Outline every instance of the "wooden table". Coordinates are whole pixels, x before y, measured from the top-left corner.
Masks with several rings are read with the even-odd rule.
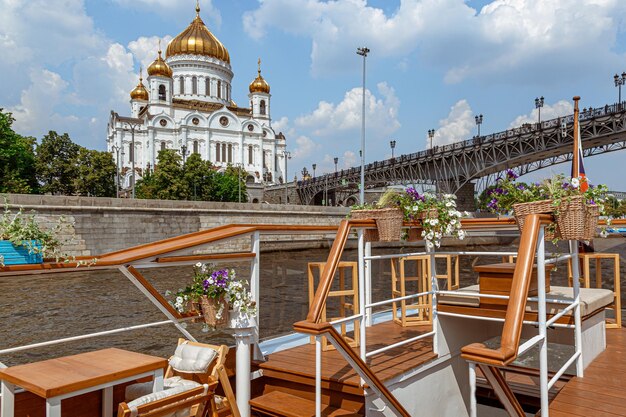
[[[46,399],[46,416],[51,417],[61,417],[61,400],[93,391],[103,390],[102,416],[111,417],[113,413],[113,386],[147,376],[154,376],[153,391],[163,390],[163,372],[168,363],[166,359],[114,348],[96,351],[1,369],[0,373],[2,397],[0,417],[14,417],[14,387],[18,386],[39,396]]]

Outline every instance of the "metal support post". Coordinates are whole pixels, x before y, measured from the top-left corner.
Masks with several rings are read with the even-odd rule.
[[[477,411],[476,388],[476,363],[473,362],[469,362],[469,375],[470,397],[470,417],[477,417]]]
[[[577,352],[580,352],[576,363],[577,377],[584,377],[582,346],[581,315],[580,306],[580,275],[578,249],[578,242],[569,240],[569,244],[570,254],[572,255],[571,259],[572,265],[572,283],[574,300],[577,304],[573,311],[574,316],[575,326],[574,330],[575,336],[575,347]]]
[[[434,333],[433,338],[433,353],[438,354],[438,333],[437,328],[438,328],[437,305],[437,296],[438,286],[436,268],[436,261],[434,248],[427,248],[427,252],[429,253],[430,273],[430,277],[432,297],[432,308],[431,312],[432,316],[432,329]]]
[[[372,287],[371,283],[372,273],[372,261],[368,259],[365,263],[365,301],[366,305],[371,304],[372,300]],[[365,314],[366,314],[365,321],[366,327],[372,327],[372,307],[366,309]],[[365,242],[365,256],[370,258],[371,254],[371,242]]]
[[[540,349],[539,357],[540,367],[540,390],[541,396],[540,400],[541,406],[541,413],[542,417],[549,417],[549,402],[548,393],[549,389],[548,385],[549,381],[548,374],[548,359],[547,355],[548,343],[547,337],[546,314],[545,272],[545,241],[544,237],[545,231],[545,226],[541,224],[537,244],[537,274],[538,296],[538,320],[539,334],[542,338],[539,343]]]
[[[250,368],[251,359],[250,348],[254,335],[253,328],[243,328],[241,329],[234,329],[234,337],[236,341],[236,381],[237,403],[241,417],[250,417],[250,407],[249,403],[251,395],[251,387]]]
[[[315,370],[316,368],[315,379],[315,412],[316,417],[322,417],[321,408],[321,402],[322,398],[321,387],[321,372],[322,350],[322,340],[320,335],[315,336],[316,359]]]
[[[365,263],[364,259],[365,249],[364,228],[359,228],[357,232],[358,240],[358,270],[359,292],[359,314],[361,315],[361,319],[359,323],[360,327],[360,341],[359,345],[360,349],[360,356],[363,361],[366,361],[366,332],[365,307],[366,303],[365,294]],[[361,382],[364,383],[363,379]]]

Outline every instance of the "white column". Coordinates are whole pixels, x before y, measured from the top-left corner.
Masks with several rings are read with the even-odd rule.
[[[539,377],[541,398],[540,399],[542,417],[549,417],[549,410],[548,363],[547,350],[548,346],[546,320],[546,304],[545,281],[545,242],[544,240],[545,226],[541,224],[537,244],[537,275],[538,297],[538,325],[539,335],[543,338],[539,343],[540,351],[539,353],[540,373]]]
[[[206,88],[206,78],[203,76],[199,76],[198,78],[197,76],[198,84],[198,95],[203,96],[205,96]]]
[[[149,150],[148,155],[151,166],[151,169],[154,169],[155,165],[156,158],[155,151],[156,150],[155,145],[155,132],[152,128],[148,130]]]
[[[211,148],[212,145],[211,140],[211,134],[209,129],[207,128],[205,132],[205,137],[206,143],[204,159],[212,162],[212,163],[216,162],[214,160],[214,155],[212,155]]]
[[[0,413],[2,417],[14,417],[14,389],[15,389],[14,385],[10,383],[5,381],[1,381],[1,392],[2,396]]]
[[[190,76],[186,76],[184,77],[185,87],[185,95],[191,95],[192,93],[191,78]]]
[[[253,328],[245,328],[243,329],[234,329],[234,337],[236,341],[236,381],[237,403],[241,417],[250,417],[250,409],[249,402],[251,394],[250,365],[251,359],[250,350],[250,346],[253,339]]]

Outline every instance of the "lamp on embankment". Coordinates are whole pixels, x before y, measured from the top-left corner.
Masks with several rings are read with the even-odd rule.
[[[361,157],[360,185],[360,205],[364,204],[364,186],[365,180],[364,171],[365,149],[365,92],[366,70],[366,58],[370,50],[366,47],[358,47],[356,53],[363,57],[363,71],[362,94],[362,106],[361,149],[360,155]]]
[[[537,110],[538,108],[538,122],[540,128],[541,126],[541,109],[544,105],[544,97],[542,96],[539,98],[535,98],[535,106]]]
[[[475,122],[477,126],[477,136],[480,137],[480,127],[483,121],[483,115],[481,114],[476,116],[475,117]]]

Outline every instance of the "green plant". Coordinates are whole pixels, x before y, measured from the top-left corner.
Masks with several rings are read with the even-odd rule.
[[[30,254],[40,254],[45,258],[54,258],[58,263],[61,259],[65,262],[73,261],[75,258],[60,251],[62,247],[72,242],[73,233],[72,228],[72,224],[66,221],[65,217],[60,217],[54,226],[49,229],[42,228],[36,220],[35,214],[27,215],[23,213],[23,208],[20,208],[17,213],[13,213],[10,209],[6,200],[2,216],[0,216],[0,240],[6,240],[17,246],[21,246],[27,248]],[[2,257],[0,254],[0,265],[4,265]],[[71,236],[66,238],[61,238],[61,236]]]

